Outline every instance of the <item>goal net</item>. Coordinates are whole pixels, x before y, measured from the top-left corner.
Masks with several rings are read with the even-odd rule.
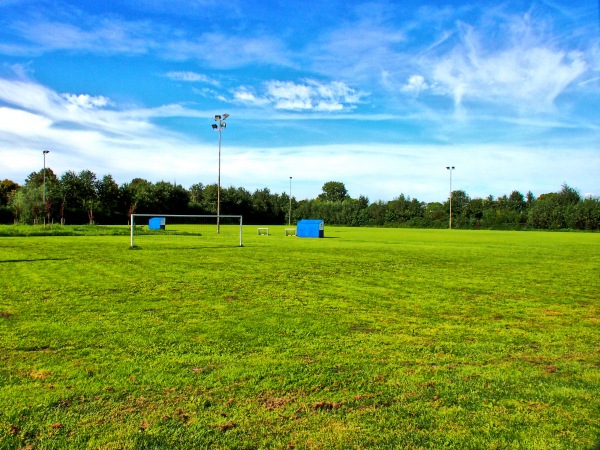
[[[236,215],[183,215],[161,214],[132,214],[130,224],[130,248],[139,247],[169,246],[204,247],[242,246],[242,216]]]

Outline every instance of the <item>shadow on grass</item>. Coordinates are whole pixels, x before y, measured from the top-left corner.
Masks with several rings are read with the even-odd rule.
[[[50,261],[55,261],[68,260],[68,258],[40,258],[38,259],[30,259],[10,260],[0,260],[0,263],[18,263],[29,262]]]
[[[237,248],[243,248],[247,245],[238,246],[240,245],[230,246],[226,246],[218,245],[212,246],[206,245],[204,246],[175,246],[171,247],[169,246],[150,246],[142,247],[136,246],[132,247],[128,247],[129,250],[142,250],[153,251],[176,250],[205,250],[220,249],[218,250]]]

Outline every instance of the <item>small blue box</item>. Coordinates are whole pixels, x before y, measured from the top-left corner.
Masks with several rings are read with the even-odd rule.
[[[166,219],[163,217],[155,217],[157,218],[152,218],[149,220],[148,229],[151,230],[165,230]]]
[[[302,219],[297,224],[297,237],[324,238],[324,221],[319,219]]]

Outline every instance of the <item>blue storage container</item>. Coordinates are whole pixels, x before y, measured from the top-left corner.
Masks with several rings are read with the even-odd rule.
[[[296,233],[298,237],[323,238],[324,236],[324,221],[320,219],[303,219],[298,222],[297,227],[297,233]]]
[[[150,230],[165,230],[166,219],[163,217],[157,217],[153,218],[150,218],[148,226],[149,231]]]

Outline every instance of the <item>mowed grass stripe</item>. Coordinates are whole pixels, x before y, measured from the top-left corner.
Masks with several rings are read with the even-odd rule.
[[[89,448],[283,448],[448,447],[459,448],[592,448],[600,439],[599,311],[600,273],[600,236],[596,234],[342,228],[326,227],[324,240],[284,237],[284,227],[269,227],[271,236],[257,236],[255,227],[245,227],[244,246],[195,246],[193,237],[180,237],[164,246],[150,244],[132,252],[127,236],[0,238],[0,335],[2,346],[0,361],[0,447]]]

